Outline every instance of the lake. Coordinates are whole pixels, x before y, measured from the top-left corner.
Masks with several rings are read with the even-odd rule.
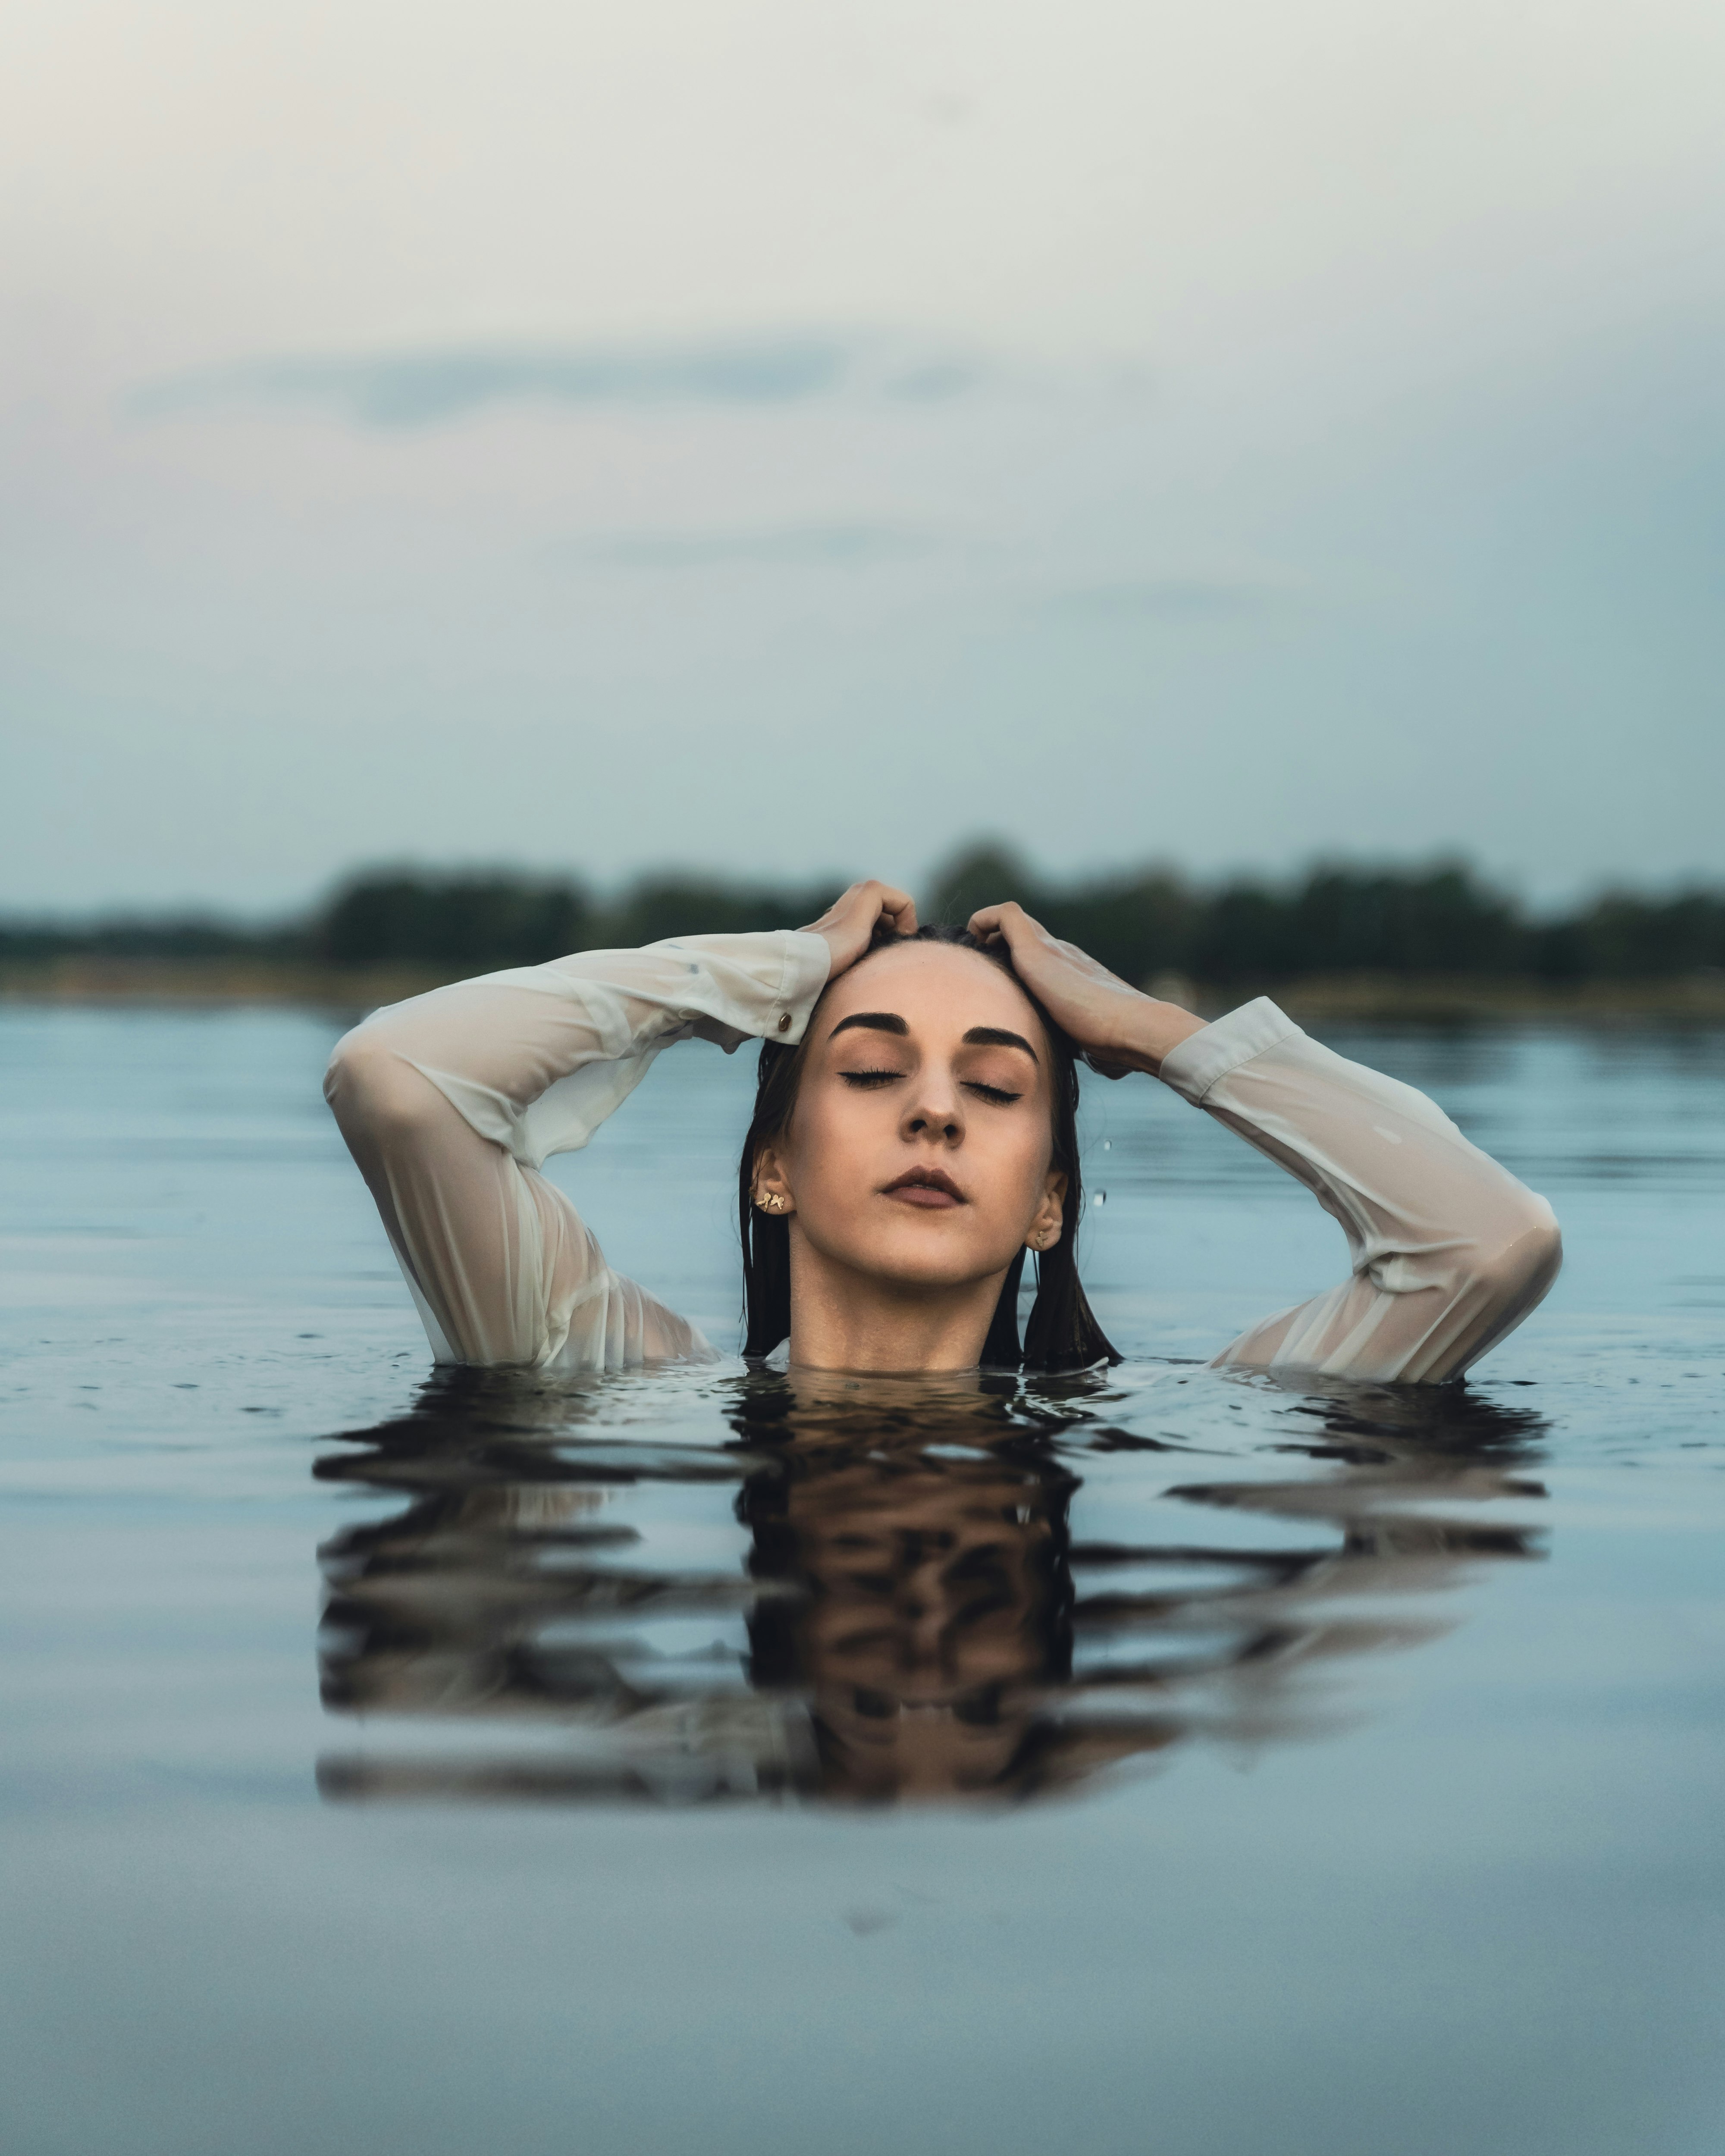
[[[1153,1082],[1086,1081],[1086,1283],[1127,1363],[1077,1379],[911,1389],[746,1375],[740,1363],[572,1384],[431,1374],[418,1320],[317,1090],[345,1013],[0,1007],[0,1807],[3,1807],[0,2143],[13,2156],[779,2155],[1015,2156],[1074,2148],[1093,2156],[1712,2156],[1725,2144],[1725,1032],[1328,1029],[1330,1044],[1421,1086],[1558,1209],[1568,1265],[1549,1301],[1460,1388],[1301,1389],[1203,1368],[1234,1330],[1341,1275],[1342,1237],[1301,1189]],[[733,1177],[753,1064],[694,1044],[673,1052],[586,1152],[553,1162],[611,1256],[728,1346],[737,1336]]]

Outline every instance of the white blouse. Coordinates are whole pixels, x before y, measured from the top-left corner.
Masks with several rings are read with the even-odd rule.
[[[537,1172],[551,1153],[580,1148],[641,1081],[661,1050],[696,1036],[733,1050],[750,1037],[798,1044],[828,977],[828,945],[811,932],[777,932],[669,939],[637,951],[599,951],[480,977],[380,1009],[336,1044],[326,1081],[326,1099],[372,1194],[439,1362],[587,1372],[714,1353],[696,1328],[610,1267],[568,1198]],[[1332,1054],[1261,998],[1187,1038],[1163,1061],[1161,1079],[1303,1182],[1345,1231],[1352,1270],[1336,1287],[1254,1327],[1218,1356],[1219,1364],[1310,1371],[1370,1380],[1435,1382],[1457,1376],[1526,1317],[1556,1277],[1561,1246],[1551,1208],[1477,1148],[1420,1091]]]

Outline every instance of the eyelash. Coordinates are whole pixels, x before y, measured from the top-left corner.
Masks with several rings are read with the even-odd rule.
[[[839,1075],[846,1084],[860,1090],[876,1090],[904,1075],[895,1070],[843,1071]],[[1010,1105],[1023,1097],[1021,1093],[972,1081],[965,1081],[967,1089],[992,1105]]]
[[[984,1085],[976,1081],[968,1081],[968,1089],[993,1105],[1009,1105],[1022,1098],[1021,1093]]]

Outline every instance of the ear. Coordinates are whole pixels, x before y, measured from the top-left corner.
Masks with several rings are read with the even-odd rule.
[[[1045,1179],[1044,1191],[1025,1234],[1026,1246],[1037,1250],[1050,1248],[1060,1240],[1063,1227],[1063,1208],[1069,1180],[1065,1173],[1050,1169]]]
[[[762,1146],[756,1155],[752,1185],[752,1201],[757,1209],[773,1217],[786,1218],[795,1210],[794,1203],[777,1148],[770,1142]]]

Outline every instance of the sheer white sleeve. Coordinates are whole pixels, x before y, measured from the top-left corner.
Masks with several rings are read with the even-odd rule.
[[[1437,1382],[1458,1376],[1507,1333],[1543,1299],[1562,1261],[1558,1229],[1549,1205],[1468,1141],[1434,1103],[1415,1089],[1346,1060],[1314,1041],[1263,998],[1187,1038],[1163,1060],[1162,1079],[1301,1181],[1343,1227],[1353,1265],[1349,1277],[1337,1286],[1250,1328],[1217,1358],[1224,1365],[1296,1369],[1380,1381]]]
[[[337,1043],[326,1080],[326,1097],[370,1188],[439,1362],[577,1370],[615,1369],[658,1358],[711,1354],[700,1332],[631,1281],[613,1272],[569,1199],[536,1172],[550,1153],[578,1148],[639,1082],[664,1048],[696,1036],[732,1050],[752,1036],[797,1044],[827,977],[829,950],[822,937],[800,932],[672,939],[636,951],[601,951],[483,976],[379,1010]]]

